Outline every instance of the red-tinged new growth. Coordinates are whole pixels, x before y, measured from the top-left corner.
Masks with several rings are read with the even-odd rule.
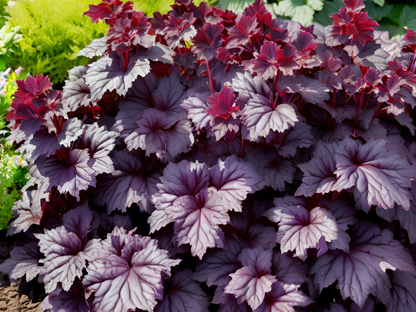
[[[219,117],[227,119],[231,116],[233,112],[237,111],[241,108],[235,104],[235,95],[233,89],[229,88],[228,86],[224,86],[221,91],[210,96],[207,100],[211,105],[211,106],[207,108],[206,112],[210,114],[211,116],[215,117]]]
[[[370,41],[374,41],[374,27],[379,26],[379,24],[371,18],[369,17],[367,12],[362,12],[365,6],[362,0],[344,0],[345,7],[340,8],[340,12],[330,16],[334,19],[332,26],[329,27],[331,31],[328,37],[332,39],[331,46],[335,46],[341,44],[353,44],[358,43],[363,46]]]

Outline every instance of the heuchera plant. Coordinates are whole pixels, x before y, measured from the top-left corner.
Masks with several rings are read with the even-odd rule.
[[[28,240],[16,247],[0,267],[12,279],[37,279],[45,284],[46,297],[43,302],[44,311],[221,311],[225,312],[330,311],[416,311],[416,152],[415,135],[416,77],[415,33],[409,30],[401,44],[388,38],[388,34],[374,30],[378,24],[367,15],[362,0],[345,0],[331,27],[303,27],[300,23],[275,19],[258,0],[239,15],[203,4],[197,6],[189,0],[177,0],[169,13],[149,18],[132,9],[132,2],[104,0],[100,5],[91,5],[86,14],[94,23],[102,19],[109,27],[107,37],[95,40],[79,54],[100,59],[88,66],[72,68],[62,93],[51,89],[50,79],[41,75],[18,82],[18,89],[7,118],[14,129],[9,141],[16,143],[30,165],[31,180],[22,197],[14,206],[15,216],[7,234],[25,232]]]

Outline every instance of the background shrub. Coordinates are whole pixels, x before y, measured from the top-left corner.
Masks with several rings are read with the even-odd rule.
[[[67,69],[79,65],[86,65],[90,60],[84,57],[76,57],[79,51],[94,39],[105,35],[107,27],[104,23],[92,24],[89,19],[81,16],[88,8],[88,4],[96,4],[100,1],[92,0],[62,0],[58,1],[44,0],[22,0],[7,8],[11,17],[10,24],[14,26],[21,26],[21,33],[23,37],[13,55],[9,59],[10,65],[14,68],[21,66],[34,75],[42,73],[47,74],[54,83],[63,83],[67,75]]]

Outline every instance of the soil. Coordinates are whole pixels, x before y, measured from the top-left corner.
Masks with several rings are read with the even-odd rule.
[[[10,282],[7,275],[0,274],[0,312],[6,311],[9,312],[39,312],[43,311],[40,304],[44,296],[43,286],[36,281],[28,283],[23,280],[18,284]],[[6,237],[6,231],[0,231],[0,263],[1,263],[10,256],[10,252],[15,244],[15,237]]]

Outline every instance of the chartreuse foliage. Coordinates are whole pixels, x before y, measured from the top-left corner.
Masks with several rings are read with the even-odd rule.
[[[48,294],[41,304],[46,311],[106,311],[204,312],[209,311],[258,312],[297,311],[387,311],[410,312],[416,310],[416,181],[415,109],[416,105],[416,33],[409,29],[400,44],[386,33],[374,30],[379,24],[364,11],[364,0],[345,0],[343,6],[331,16],[332,26],[303,26],[297,22],[273,18],[262,0],[257,0],[239,14],[186,0],[177,0],[167,14],[155,13],[153,19],[133,9],[133,2],[107,0],[92,6],[85,13],[94,23],[101,20],[109,26],[107,35],[93,41],[78,53],[95,61],[88,65],[70,68],[63,91],[53,90],[50,78],[41,74],[17,82],[18,87],[6,118],[13,130],[9,138],[30,165],[31,186],[14,205],[15,217],[10,224],[8,234],[27,232],[27,241],[16,247],[0,267],[13,280],[39,278]]]
[[[26,183],[29,177],[28,170],[25,166],[27,164],[19,154],[15,153],[13,148],[10,143],[6,143],[5,137],[9,134],[10,130],[6,126],[6,122],[5,117],[8,113],[7,109],[9,108],[12,101],[13,95],[17,90],[17,86],[15,82],[18,79],[25,79],[28,74],[24,71],[19,69],[19,75],[9,69],[0,78],[0,82],[1,86],[0,91],[0,172],[0,229],[6,228],[12,216],[12,206],[20,197],[18,192]]]
[[[11,16],[10,24],[13,26],[21,26],[20,32],[23,36],[16,49],[14,54],[8,59],[9,65],[15,68],[21,66],[34,75],[42,73],[48,74],[51,79],[54,83],[63,82],[67,77],[67,69],[77,65],[86,65],[89,61],[87,58],[77,57],[78,52],[95,38],[102,37],[105,33],[107,26],[101,23],[97,24],[93,24],[87,19],[82,17],[83,12],[87,10],[90,3],[97,3],[100,1],[80,0],[75,1],[69,0],[52,1],[48,0],[38,0],[34,1],[26,0],[21,0],[8,7],[8,11]]]

